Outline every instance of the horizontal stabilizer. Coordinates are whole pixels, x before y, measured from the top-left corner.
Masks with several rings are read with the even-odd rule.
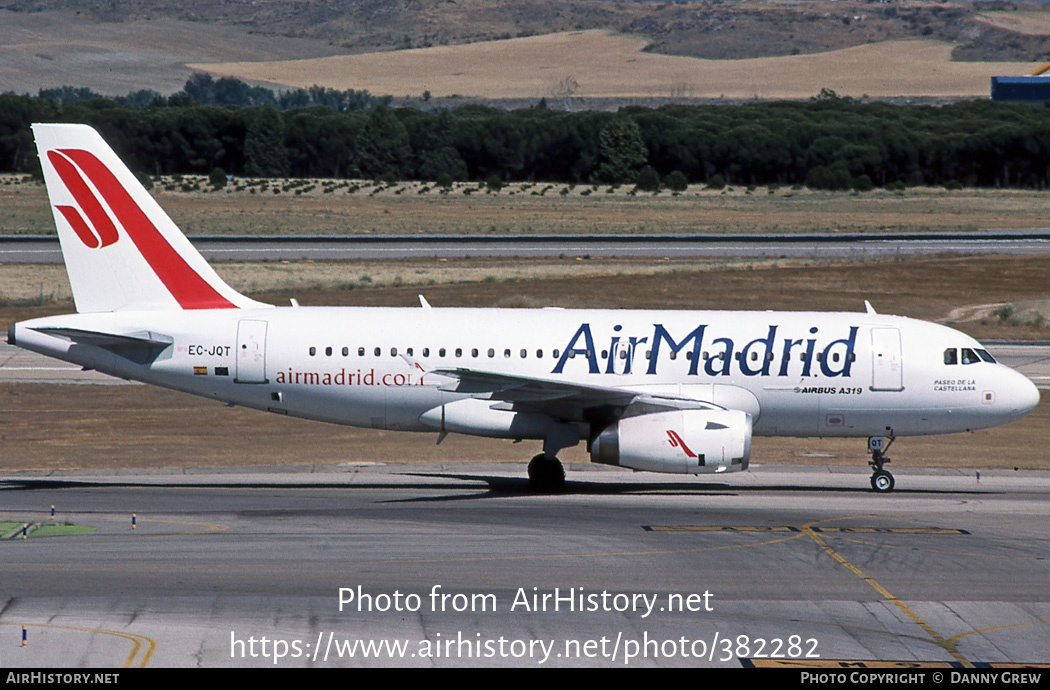
[[[154,361],[161,352],[173,344],[174,340],[171,336],[150,332],[127,334],[116,334],[72,328],[50,327],[37,327],[32,330],[48,335],[64,339],[77,344],[99,347],[137,363],[144,364]]]

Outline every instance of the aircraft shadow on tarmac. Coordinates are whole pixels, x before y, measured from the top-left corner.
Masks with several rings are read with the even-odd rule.
[[[567,479],[562,489],[550,492],[537,492],[531,488],[526,478],[472,474],[436,474],[418,473],[413,476],[451,478],[474,482],[483,482],[489,486],[486,494],[442,497],[420,497],[408,499],[396,499],[396,502],[439,501],[444,500],[469,500],[482,498],[548,495],[671,495],[734,496],[751,493],[778,492],[791,493],[810,492],[844,494],[874,494],[867,486],[847,487],[809,486],[805,485],[777,486],[732,486],[725,483],[704,481],[694,482],[595,482]],[[898,489],[894,494],[933,494],[959,496],[980,494],[986,496],[996,492],[977,491]]]
[[[454,491],[456,494],[387,499],[379,502],[393,503],[435,502],[542,496],[661,495],[732,496],[754,493],[816,493],[846,495],[874,494],[867,486],[835,487],[815,485],[751,486],[734,487],[720,482],[596,482],[568,479],[560,491],[538,492],[531,488],[527,478],[461,473],[406,473],[400,475],[433,479],[455,480],[447,483],[407,483],[357,482],[344,484],[322,483],[261,482],[257,483],[227,483],[219,482],[195,483],[115,481],[87,481],[51,479],[7,479],[0,482],[0,490],[31,491],[102,488],[223,489],[337,490],[342,491],[377,490],[421,492]],[[893,495],[989,496],[999,492],[941,489],[896,489]]]

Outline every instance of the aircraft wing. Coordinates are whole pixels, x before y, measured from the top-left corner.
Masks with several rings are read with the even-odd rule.
[[[502,402],[505,406],[493,405],[495,409],[542,413],[563,421],[590,422],[602,417],[619,418],[629,406],[634,414],[679,409],[725,409],[712,403],[676,396],[616,387],[602,386],[464,368],[439,368],[427,372],[454,379],[441,387],[441,390],[469,395],[478,398]]]

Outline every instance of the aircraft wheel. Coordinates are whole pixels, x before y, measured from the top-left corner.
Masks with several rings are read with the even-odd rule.
[[[557,458],[549,459],[542,453],[532,458],[528,466],[528,472],[531,489],[538,492],[555,492],[564,488],[565,474],[562,464]]]
[[[878,470],[871,476],[871,486],[874,491],[880,493],[890,493],[894,488],[894,478],[890,472],[883,470]]]

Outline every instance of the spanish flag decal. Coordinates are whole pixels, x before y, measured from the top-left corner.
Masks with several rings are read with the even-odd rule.
[[[207,366],[194,366],[194,375],[207,375],[208,371]]]

